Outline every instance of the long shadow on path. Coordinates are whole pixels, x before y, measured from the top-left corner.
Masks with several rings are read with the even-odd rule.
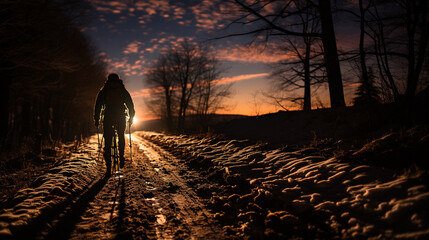
[[[133,239],[132,234],[126,231],[126,228],[124,220],[125,216],[126,216],[125,211],[126,204],[125,199],[126,195],[124,179],[122,179],[118,184],[120,188],[120,196],[118,204],[118,217],[116,223],[116,228],[117,234],[115,238],[113,239],[118,240],[129,239]]]
[[[81,220],[81,216],[88,208],[90,202],[94,200],[95,196],[101,191],[106,184],[109,179],[109,175],[105,175],[96,182],[83,193],[80,196],[75,202],[71,202],[65,207],[63,212],[59,214],[57,218],[47,223],[50,225],[47,236],[33,235],[33,238],[41,237],[45,239],[69,239],[70,235],[75,228],[76,224]],[[43,235],[43,232],[38,233]]]

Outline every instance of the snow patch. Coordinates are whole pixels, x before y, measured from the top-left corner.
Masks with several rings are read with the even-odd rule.
[[[335,158],[326,159],[320,156],[313,156],[305,151],[290,151],[282,149],[268,149],[262,145],[253,145],[247,140],[218,140],[210,138],[200,138],[183,135],[173,136],[144,132],[137,134],[161,146],[183,159],[188,159],[190,166],[210,172],[220,168],[225,170],[216,176],[234,191],[234,197],[222,196],[213,196],[212,201],[218,221],[228,221],[228,215],[237,216],[239,220],[235,227],[244,235],[260,234],[266,238],[286,236],[294,236],[301,230],[304,237],[335,238],[410,238],[423,239],[429,237],[429,215],[425,208],[429,203],[429,192],[427,186],[428,173],[423,171],[413,175],[399,174],[392,170],[376,167],[343,162]],[[368,153],[371,149],[366,148],[356,154]],[[386,136],[382,141],[389,140],[393,136]],[[331,230],[322,230],[330,225]],[[307,219],[308,223],[303,223],[303,219]],[[262,223],[258,218],[263,218]]]
[[[53,211],[55,207],[63,203],[69,199],[75,197],[79,194],[87,187],[100,175],[101,161],[97,162],[97,150],[97,139],[94,135],[89,142],[80,147],[80,152],[72,153],[68,158],[60,160],[57,164],[46,173],[35,180],[31,188],[27,188],[19,190],[9,206],[0,211],[0,237],[12,237],[16,232],[21,231],[30,224],[36,221],[43,215]]]

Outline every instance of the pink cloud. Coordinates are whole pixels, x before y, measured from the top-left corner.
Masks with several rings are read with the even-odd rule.
[[[184,21],[178,21],[177,23],[180,25],[188,25],[192,22],[188,20]]]
[[[127,60],[128,59],[124,58],[123,59],[119,61],[114,61],[113,59],[110,63],[110,66],[114,69],[121,69],[126,68],[127,64]]]
[[[276,51],[274,47],[268,47],[256,45],[249,46],[245,46],[236,44],[230,47],[223,49],[217,50],[216,54],[219,59],[222,60],[238,62],[261,63],[273,63],[282,60],[292,59],[297,58],[292,54],[287,54],[282,52],[280,53]]]
[[[124,54],[128,54],[137,53],[139,52],[139,47],[144,44],[145,43],[143,43],[139,41],[134,41],[132,42],[126,46],[123,52]]]
[[[162,44],[163,43],[167,41],[169,39],[165,38],[161,38],[158,42]]]
[[[183,18],[186,13],[185,9],[181,7],[182,3],[173,1],[165,0],[146,0],[142,1],[122,0],[105,1],[103,0],[87,0],[93,5],[96,10],[105,14],[118,14],[126,12],[128,17],[140,16],[137,18],[139,19],[138,23],[144,26],[154,16],[161,16],[170,20],[178,20]],[[120,23],[124,21],[120,21]]]
[[[126,76],[143,76],[145,72],[145,68],[146,62],[141,58],[135,61],[131,61],[126,57],[121,58],[123,59],[111,59],[105,58],[105,62],[106,62],[108,67],[108,71],[111,71],[121,73],[125,75]]]
[[[157,50],[161,50],[161,52],[162,52],[168,49],[169,47],[178,45],[186,40],[190,42],[192,42],[196,39],[193,37],[177,37],[173,35],[167,36],[163,36],[166,34],[164,33],[159,34],[159,35],[164,37],[158,38],[154,37],[149,40],[150,43],[153,43],[153,46],[151,47],[148,46],[145,50],[146,52],[150,52],[151,53]]]
[[[148,97],[154,94],[158,94],[163,92],[163,89],[161,88],[154,88],[152,89],[141,89],[137,91],[130,93],[130,95],[134,98],[144,97]]]
[[[148,7],[148,8],[145,9],[146,12],[150,15],[155,15],[156,13],[156,9]]]
[[[174,13],[173,12],[174,17],[176,20],[181,19],[183,19],[183,17],[186,13],[186,10],[182,8],[178,7],[175,7],[173,11]]]
[[[158,45],[156,43],[154,46],[150,48],[146,48],[145,51],[151,53],[152,53],[156,50],[158,49]]]
[[[256,74],[247,74],[230,77],[226,77],[215,80],[214,83],[215,84],[219,85],[232,83],[245,80],[261,77],[266,77],[270,74],[268,73],[260,73]]]
[[[130,93],[130,94],[132,98],[147,97],[151,95],[150,89],[140,89],[140,90]]]
[[[222,28],[225,26],[223,21],[237,16],[233,14],[237,10],[237,6],[229,2],[222,1],[218,0],[204,0],[197,4],[191,7],[193,13],[196,21],[196,26],[202,30],[214,30]]]
[[[128,4],[124,1],[112,1],[94,0],[90,0],[91,4],[95,7],[97,11],[99,11],[107,13],[119,13],[127,9],[128,8]]]
[[[81,27],[80,30],[82,32],[92,31],[96,32],[97,30],[98,29],[94,26],[90,27]]]
[[[356,83],[352,83],[344,84],[344,88],[354,88],[358,87],[363,83],[358,82]]]
[[[269,75],[269,73],[260,73],[256,74],[249,74],[241,75],[230,77],[226,77],[215,80],[213,83],[217,85],[227,84],[245,80],[261,77],[265,77]],[[156,88],[151,88],[141,89],[137,91],[131,93],[131,96],[134,98],[144,97],[148,97],[154,94],[158,94],[163,92],[164,90],[160,87]],[[174,90],[179,90],[179,88],[178,88]]]

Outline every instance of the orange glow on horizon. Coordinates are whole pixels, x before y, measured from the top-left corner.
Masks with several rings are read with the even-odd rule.
[[[266,77],[270,74],[268,73],[260,73],[256,74],[247,74],[239,75],[231,77],[225,77],[212,81],[216,85],[228,84],[241,81],[246,80],[252,79],[260,77]],[[131,95],[134,98],[144,97],[148,97],[153,94],[158,94],[163,92],[162,86],[157,88],[150,88],[152,89],[147,88],[141,89],[137,91],[132,92]],[[173,90],[179,90],[179,88],[178,87]]]
[[[275,113],[284,109],[274,103],[272,99],[268,99],[260,93],[268,93],[274,90],[268,85],[266,83],[269,73],[259,73],[255,74],[245,74],[228,77],[224,77],[214,81],[218,84],[223,84],[236,83],[232,85],[232,97],[225,99],[224,105],[225,107],[216,111],[215,114],[243,115],[248,116],[257,116],[271,113]],[[312,98],[312,109],[329,108],[330,106],[329,93],[327,86],[322,86]],[[160,119],[160,117],[147,109],[143,104],[138,111],[138,118],[142,121],[146,121]],[[160,91],[160,89],[141,89],[132,93],[133,98],[140,98],[141,100],[152,93]],[[302,109],[301,106],[291,103],[284,103],[288,111],[297,111]],[[344,84],[344,89],[351,93],[354,92],[359,83]],[[347,105],[348,106],[352,105],[353,94],[346,94],[345,100]],[[300,96],[301,91],[297,91],[295,92],[287,93],[287,96]],[[255,93],[259,93],[255,100]],[[259,90],[255,92],[254,88]]]
[[[138,123],[139,121],[139,117],[138,119],[135,115],[133,118],[133,123]]]
[[[257,74],[249,74],[239,75],[231,77],[224,77],[214,81],[214,83],[219,85],[232,83],[244,80],[246,80],[261,77],[266,77],[270,74],[268,73],[259,73]]]

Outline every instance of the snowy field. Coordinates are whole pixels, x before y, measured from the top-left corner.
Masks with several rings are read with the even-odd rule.
[[[387,238],[402,239],[429,239],[429,212],[426,208],[429,204],[428,173],[424,171],[395,171],[378,167],[345,163],[335,158],[328,159],[318,156],[313,156],[305,151],[295,151],[267,148],[262,145],[254,145],[246,141],[229,140],[223,141],[206,138],[198,138],[186,136],[171,136],[154,133],[140,133],[143,137],[169,150],[181,158],[187,158],[189,166],[206,172],[209,179],[216,179],[224,185],[227,190],[211,194],[210,203],[220,223],[241,233],[243,237],[276,239],[281,238],[306,237],[312,238],[383,239]]]
[[[133,195],[131,190],[127,193],[131,199],[124,210],[146,200],[138,198],[140,192],[158,198],[160,202],[165,201],[164,211],[173,219],[179,215],[177,222],[159,224],[157,218],[153,216],[153,229],[158,229],[164,225],[170,230],[183,226],[179,219],[191,219],[191,215],[187,216],[188,210],[174,210],[170,205],[178,199],[194,199],[193,190],[201,198],[200,202],[211,208],[210,219],[215,219],[227,237],[243,239],[289,239],[293,238],[352,239],[429,239],[429,212],[426,207],[429,203],[428,172],[421,170],[402,171],[359,164],[347,163],[338,159],[318,156],[316,151],[281,149],[274,149],[262,144],[254,144],[244,140],[219,140],[211,138],[200,138],[183,135],[173,136],[147,132],[134,133],[152,143],[152,147],[137,137],[133,152],[136,156],[130,167],[127,188],[134,189],[133,181],[137,179],[139,190]],[[0,238],[7,238],[29,226],[35,226],[47,216],[58,214],[57,211],[76,200],[102,177],[104,168],[98,154],[96,137],[66,158],[57,162],[54,167],[36,180],[29,188],[21,189],[7,207],[0,210]],[[142,183],[149,181],[158,184],[153,191]],[[171,183],[179,189],[177,193],[169,188]],[[146,208],[134,208],[145,211],[151,207],[148,202]],[[191,170],[200,175],[191,178]],[[129,217],[135,222],[145,221]],[[190,170],[183,168],[181,164],[186,164]],[[169,157],[165,150],[175,156]],[[178,206],[187,206],[183,201]],[[202,204],[199,209],[205,210]],[[143,216],[150,215],[138,213]]]
[[[39,220],[48,215],[56,214],[55,212],[68,202],[72,201],[88,188],[95,180],[101,176],[101,161],[96,161],[98,157],[97,144],[97,139],[93,137],[91,141],[81,146],[77,152],[71,153],[70,157],[62,159],[56,163],[54,167],[34,181],[29,188],[25,188],[18,191],[14,198],[5,209],[0,209],[0,238],[11,236],[13,232],[18,232],[29,225],[37,225]]]

